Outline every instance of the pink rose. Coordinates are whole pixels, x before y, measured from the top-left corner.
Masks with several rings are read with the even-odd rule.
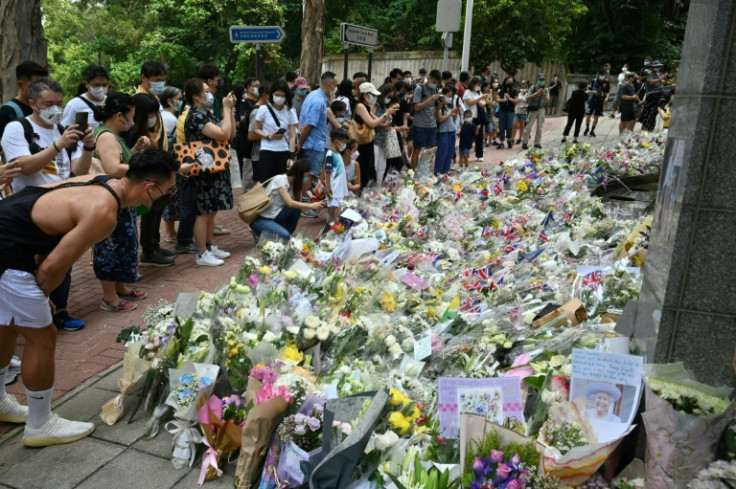
[[[506,479],[510,474],[512,470],[508,465],[501,463],[503,464],[499,464],[496,470],[496,475],[502,479]]]
[[[512,464],[517,465],[521,463],[521,459],[519,454],[517,453],[512,457],[511,462]]]
[[[521,483],[517,480],[513,480],[505,487],[508,489],[523,489]]]
[[[491,463],[498,463],[503,462],[504,457],[504,453],[501,451],[495,450],[491,450],[491,452],[490,459]]]
[[[566,396],[569,395],[570,389],[569,384],[567,378],[561,375],[557,375],[552,378],[550,384],[552,390],[565,394]]]

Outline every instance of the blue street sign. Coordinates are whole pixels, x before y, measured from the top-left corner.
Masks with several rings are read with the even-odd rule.
[[[279,43],[284,39],[285,34],[282,28],[278,26],[230,26],[230,40],[234,43]]]

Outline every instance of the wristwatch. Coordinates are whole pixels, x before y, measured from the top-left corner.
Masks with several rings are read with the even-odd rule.
[[[95,151],[96,147],[96,144],[90,147],[84,146],[83,145],[83,150],[88,152],[92,152]]]

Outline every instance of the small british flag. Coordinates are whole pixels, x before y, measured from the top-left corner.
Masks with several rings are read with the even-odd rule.
[[[595,270],[584,276],[583,275],[582,286],[592,288],[590,289],[596,290],[602,286],[602,272],[599,270]]]
[[[521,310],[519,306],[512,308],[508,313],[511,318],[518,318],[520,314]]]
[[[539,238],[541,241],[545,243],[549,242],[549,239],[544,229],[542,229],[539,234]]]
[[[500,184],[496,184],[494,188],[494,191],[496,195],[500,195],[503,194],[503,189]]]
[[[389,220],[394,223],[398,222],[399,220],[399,215],[398,211],[395,211],[392,215]]]
[[[489,170],[485,169],[481,171],[481,175],[484,179],[485,178],[488,176],[488,171]]]
[[[516,250],[518,246],[514,245],[508,245],[504,248],[504,252],[506,253],[510,253]]]

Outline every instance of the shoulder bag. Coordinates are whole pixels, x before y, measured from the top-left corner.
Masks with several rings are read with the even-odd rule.
[[[174,145],[174,156],[180,165],[185,164],[196,163],[189,173],[192,176],[198,176],[218,173],[229,168],[230,160],[230,149],[229,142],[209,139],[206,141],[184,141]],[[191,110],[186,116],[184,125],[186,130],[186,121],[191,115]]]
[[[266,186],[275,176],[262,183],[256,182],[249,191],[237,197],[236,204],[239,216],[246,224],[251,224],[260,214],[271,206],[272,202],[270,197],[266,190]]]

